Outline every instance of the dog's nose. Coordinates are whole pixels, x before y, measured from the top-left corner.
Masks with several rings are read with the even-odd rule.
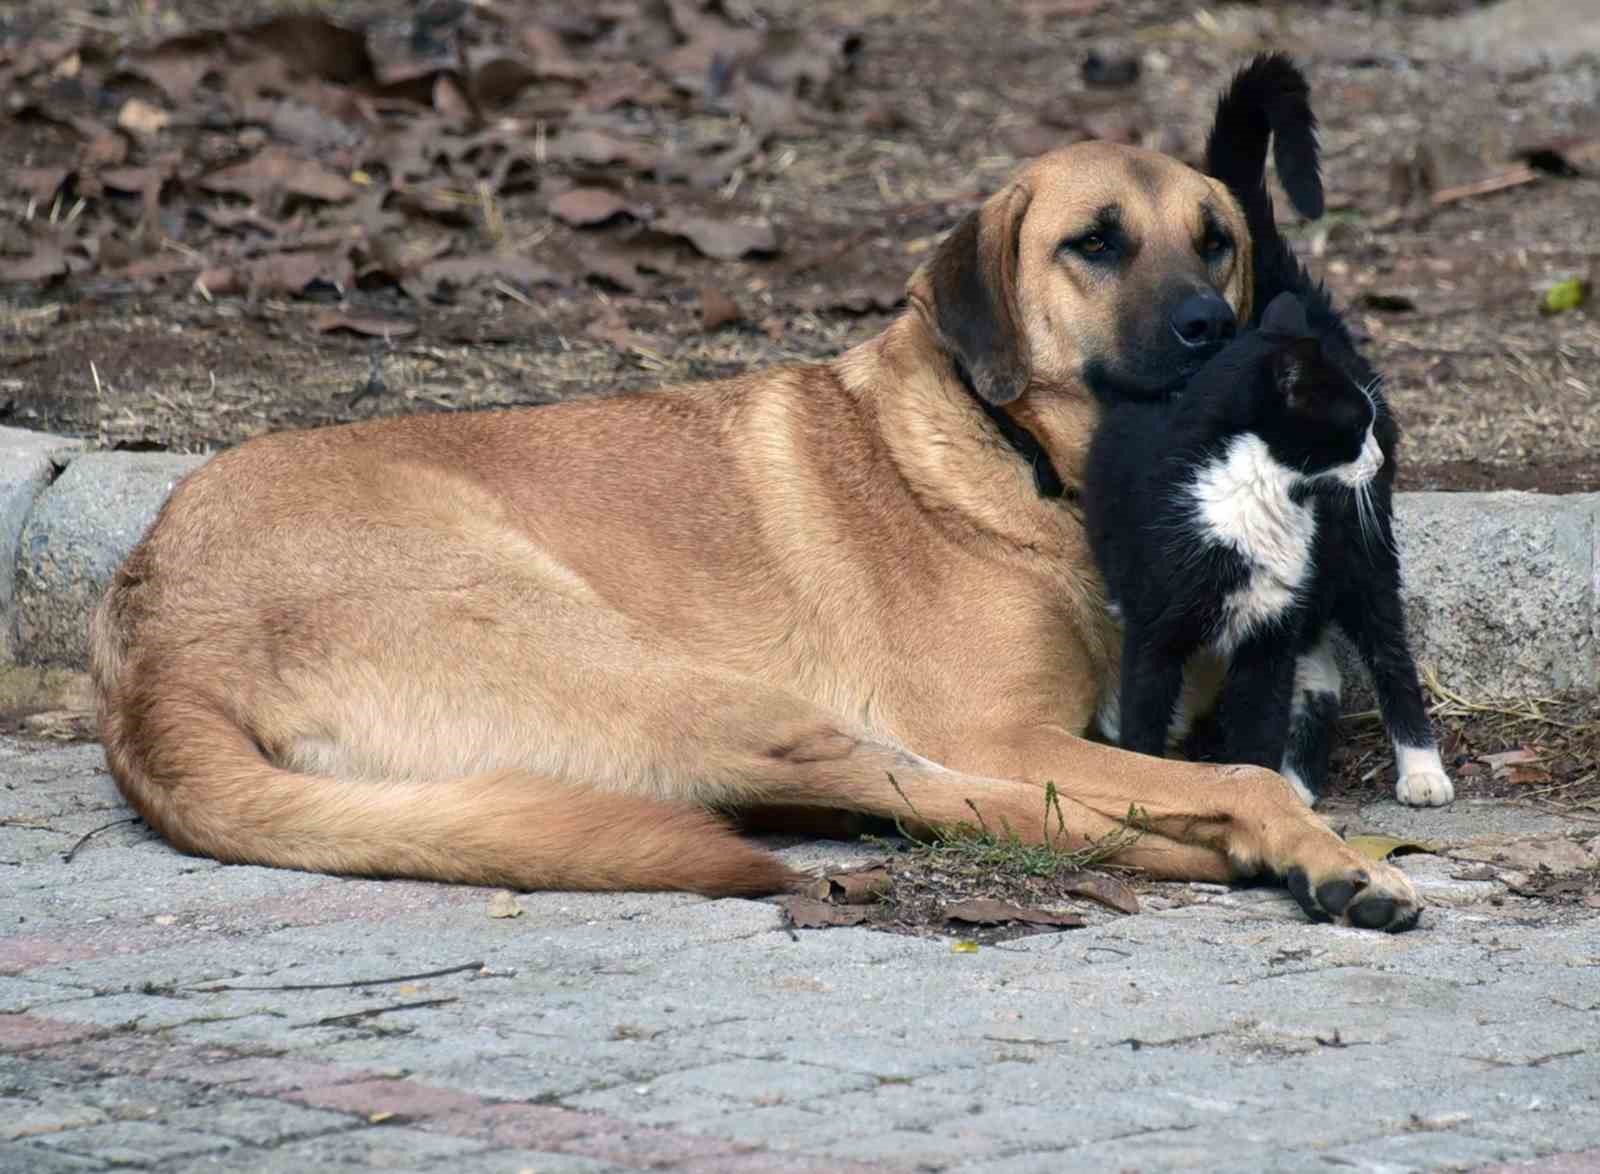
[[[1197,349],[1216,349],[1233,337],[1236,331],[1236,317],[1228,303],[1215,293],[1206,292],[1194,294],[1184,299],[1172,314],[1171,324],[1180,341],[1187,347]]]

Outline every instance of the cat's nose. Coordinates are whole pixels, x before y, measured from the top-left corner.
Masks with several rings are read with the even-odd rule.
[[[1215,350],[1234,336],[1237,326],[1235,314],[1227,302],[1214,292],[1207,291],[1190,295],[1181,302],[1171,315],[1171,325],[1180,342],[1186,347],[1197,350],[1206,349]]]

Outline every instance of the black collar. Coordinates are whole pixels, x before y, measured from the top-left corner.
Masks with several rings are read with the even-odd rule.
[[[1070,500],[1076,497],[1076,492],[1068,493],[1051,459],[1034,435],[998,406],[991,403],[978,393],[963,364],[958,361],[955,366],[962,384],[972,398],[996,427],[1009,445],[1033,470],[1037,493],[1043,498],[1053,499],[1065,496]]]

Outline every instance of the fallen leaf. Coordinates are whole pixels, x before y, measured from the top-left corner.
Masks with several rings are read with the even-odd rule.
[[[1498,773],[1511,766],[1536,762],[1542,757],[1539,752],[1525,746],[1506,751],[1480,755],[1477,758]]]
[[[1488,863],[1509,869],[1531,872],[1544,868],[1555,874],[1563,874],[1591,869],[1600,863],[1600,857],[1572,839],[1560,836],[1516,840],[1479,842],[1452,847],[1447,854],[1457,860]]]
[[[979,952],[980,947],[976,941],[968,940],[958,940],[952,943],[952,952],[962,954],[974,954]]]
[[[988,925],[1010,922],[1071,928],[1081,927],[1086,924],[1083,918],[1076,914],[1021,907],[1007,902],[985,898],[973,898],[947,906],[944,911],[944,919],[948,922]]]
[[[1132,888],[1118,878],[1100,873],[1079,873],[1063,878],[1058,884],[1065,892],[1092,900],[1115,910],[1128,914],[1137,914],[1140,910],[1140,903]]]
[[[329,203],[343,203],[353,198],[360,189],[344,176],[316,162],[299,157],[282,148],[267,148],[248,161],[216,171],[200,179],[199,186],[208,191],[241,195],[258,200],[280,191]]]
[[[706,331],[714,331],[722,326],[740,321],[744,315],[736,301],[715,287],[703,285],[699,292],[701,328]]]
[[[245,264],[247,286],[257,293],[300,294],[313,284],[320,283],[336,288],[348,288],[353,278],[352,266],[346,256],[318,249],[275,253],[253,259]]]
[[[1426,842],[1381,835],[1357,835],[1346,838],[1346,844],[1366,859],[1381,863],[1392,856],[1418,853],[1432,854],[1437,851],[1435,846]]]
[[[822,879],[828,884],[830,899],[838,903],[850,905],[872,904],[880,901],[890,888],[891,883],[888,871],[881,867],[872,867],[827,875]]]
[[[422,264],[414,276],[401,283],[414,299],[438,298],[448,300],[454,297],[459,288],[474,285],[487,286],[495,281],[502,281],[525,292],[539,285],[560,286],[562,280],[550,269],[525,257],[509,254],[487,254],[479,256],[441,259]]]
[[[709,217],[675,213],[668,215],[655,223],[654,227],[662,232],[685,238],[702,254],[715,260],[736,260],[751,254],[771,255],[779,250],[779,242],[775,227],[766,220],[743,221],[714,219]]]
[[[515,894],[506,890],[500,890],[492,893],[487,903],[486,916],[492,919],[506,919],[520,917],[524,911],[517,899]]]
[[[171,116],[165,111],[139,98],[131,98],[124,103],[117,114],[117,125],[137,135],[152,136],[158,133],[168,125]]]
[[[1541,313],[1551,315],[1576,309],[1584,304],[1590,294],[1590,283],[1582,278],[1573,278],[1556,283],[1546,292],[1540,304]]]
[[[318,315],[312,322],[312,328],[319,333],[341,331],[374,337],[391,338],[407,337],[417,333],[419,327],[415,322],[371,316],[351,315],[331,310]]]
[[[591,227],[603,224],[623,214],[632,214],[627,201],[618,192],[602,187],[577,187],[564,192],[550,200],[547,206],[549,212],[558,219],[574,227]]]
[[[857,925],[867,920],[871,911],[861,906],[840,906],[803,896],[790,896],[780,900],[779,905],[784,911],[790,924],[797,928],[818,928]]]
[[[18,282],[36,283],[63,276],[69,271],[69,264],[63,251],[55,245],[42,241],[37,243],[30,255],[14,260],[0,257],[0,284]]]

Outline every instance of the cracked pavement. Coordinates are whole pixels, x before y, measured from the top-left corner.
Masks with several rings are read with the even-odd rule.
[[[128,817],[94,747],[0,739],[0,1170],[503,1171],[1179,1170],[1474,1169],[1527,1161],[1548,1172],[1600,1167],[1600,909],[1529,901],[1451,859],[1414,855],[1401,861],[1431,903],[1420,931],[1394,937],[1307,924],[1283,892],[1204,885],[1154,887],[1141,914],[957,954],[950,944],[851,928],[788,932],[772,903],[668,895],[525,894],[519,918],[490,918],[486,889],[330,878],[181,857]],[[1405,835],[1545,834],[1561,820],[1503,805],[1415,813],[1376,803],[1362,818]],[[858,846],[805,844],[786,850],[797,864],[843,863],[868,854]]]

